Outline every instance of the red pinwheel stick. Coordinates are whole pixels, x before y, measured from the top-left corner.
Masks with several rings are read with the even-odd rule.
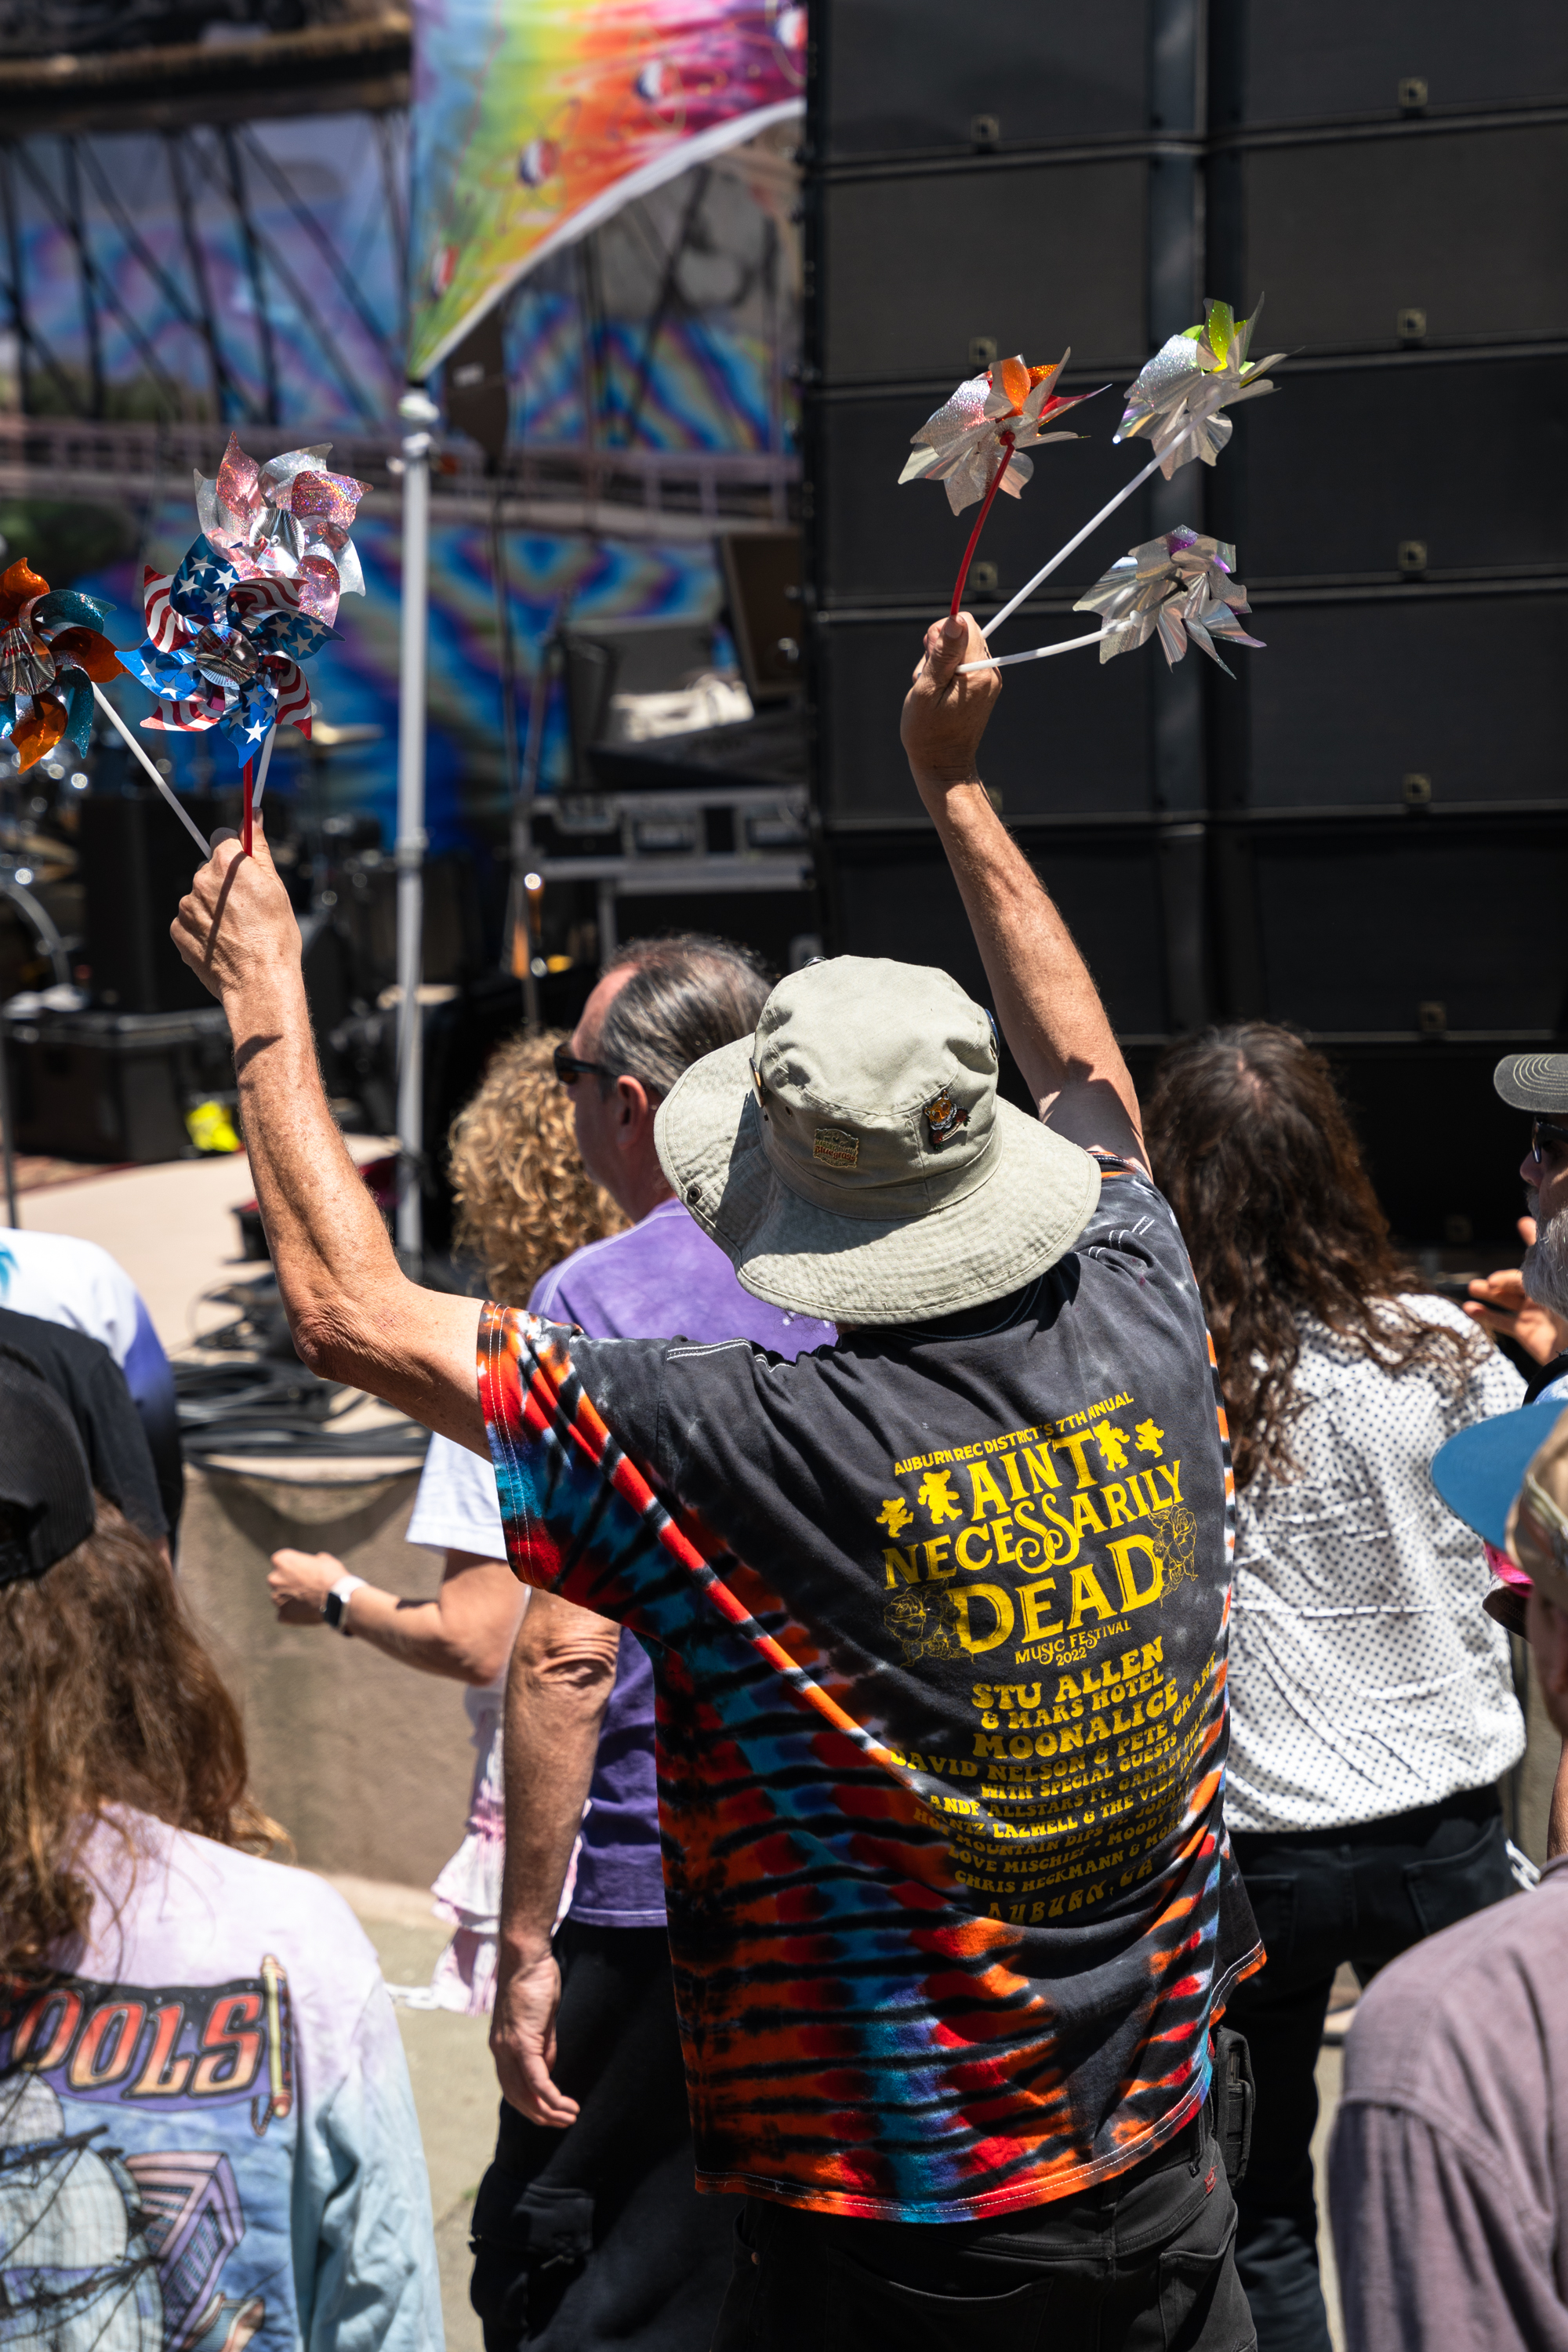
[[[1002,456],[993,476],[963,558],[950,606],[950,617],[956,618],[960,611],[963,590],[973,558],[991,507],[1014,453],[1014,439],[1011,434],[1004,432],[998,436],[1002,445]]]
[[[252,856],[253,830],[253,780],[254,761],[247,761],[243,772],[242,851],[246,856]]]

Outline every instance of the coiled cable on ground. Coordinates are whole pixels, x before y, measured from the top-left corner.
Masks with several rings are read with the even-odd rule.
[[[296,1356],[275,1278],[269,1272],[248,1281],[222,1285],[204,1295],[197,1306],[236,1308],[231,1319],[196,1336],[194,1346],[226,1361],[176,1360],[174,1368],[182,1450],[186,1460],[198,1465],[219,1455],[422,1461],[429,1442],[429,1431],[406,1418],[344,1430],[332,1427],[363,1402],[361,1392],[315,1375]]]

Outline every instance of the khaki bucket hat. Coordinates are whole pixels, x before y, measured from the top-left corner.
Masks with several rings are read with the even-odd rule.
[[[1082,1232],[1099,1199],[1100,1168],[1091,1156],[997,1097],[997,1047],[990,1016],[940,969],[847,956],[814,964],[779,982],[763,1007],[755,1034],[701,1058],[684,1073],[658,1111],[655,1139],[662,1167],[686,1208],[733,1261],[740,1282],[754,1295],[791,1310],[844,1323],[889,1324],[948,1313],[1006,1296],[1058,1262]]]

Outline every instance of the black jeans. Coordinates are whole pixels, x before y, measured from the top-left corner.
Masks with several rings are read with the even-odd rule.
[[[567,1920],[555,1939],[563,1973],[554,2079],[581,2104],[578,2118],[564,2131],[536,2125],[503,2102],[495,2159],[480,2185],[473,2214],[470,2299],[482,2322],[486,2352],[536,2347],[542,2352],[703,2352],[726,2287],[735,2200],[698,2195],[668,1939],[664,1929],[584,1927]]]
[[[1257,2095],[1250,2164],[1238,2191],[1237,2263],[1258,2328],[1259,2352],[1331,2352],[1320,2279],[1310,2145],[1318,2116],[1315,2072],[1332,1980],[1339,1964],[1349,1960],[1363,1979],[1419,1940],[1514,1892],[1497,1791],[1489,1787],[1455,1795],[1433,1806],[1351,1827],[1293,1835],[1233,1832],[1232,1843],[1268,1955],[1267,1966],[1235,1993],[1225,2018],[1248,2042]]]
[[[905,2223],[849,2220],[749,2199],[735,2224],[734,2270],[710,2352],[1248,2352],[1257,2339],[1234,2264],[1235,2205],[1206,2111],[1169,2147],[1116,2179],[1076,2196],[982,2222]]]

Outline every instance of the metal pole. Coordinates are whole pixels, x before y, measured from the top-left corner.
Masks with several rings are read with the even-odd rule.
[[[4,1016],[0,1013],[0,1154],[3,1158],[7,1224],[14,1230],[20,1228],[16,1179],[11,1100],[8,1068],[9,1034]]]
[[[422,1041],[419,998],[422,956],[427,625],[430,427],[440,414],[421,387],[415,386],[398,403],[407,430],[403,440],[403,546],[400,656],[397,868],[398,1073],[397,1098],[398,1170],[395,1241],[404,1267],[417,1278],[422,1264],[422,1182],[423,1162]]]
[[[538,942],[535,896],[527,887],[532,858],[531,813],[537,794],[543,744],[544,722],[553,666],[554,634],[565,600],[562,600],[537,653],[530,701],[526,746],[519,788],[513,799],[510,841],[511,876],[510,904],[513,926],[510,944],[513,971],[523,983],[525,1027],[530,1034],[537,1034],[542,1025],[538,977],[532,969]],[[523,942],[518,971],[520,935]]]

